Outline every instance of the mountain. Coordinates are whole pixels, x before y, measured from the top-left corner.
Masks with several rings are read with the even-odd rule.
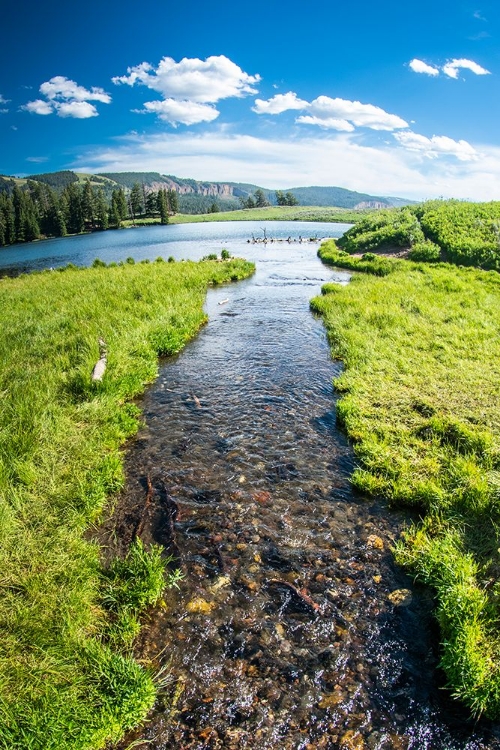
[[[404,199],[376,196],[349,190],[339,187],[333,187],[313,186],[311,187],[299,187],[288,189],[299,201],[300,205],[331,206],[336,206],[344,208],[385,208],[395,206],[409,205],[416,202]]]
[[[209,211],[215,203],[218,210],[227,211],[234,210],[241,207],[241,202],[260,189],[272,205],[276,204],[275,190],[266,189],[249,183],[202,181],[161,174],[157,172],[129,172],[85,174],[65,170],[57,172],[32,175],[24,179],[14,178],[16,183],[21,184],[29,180],[44,182],[59,191],[72,182],[81,182],[88,179],[94,187],[100,186],[109,200],[115,187],[122,187],[128,192],[136,182],[141,184],[145,192],[157,191],[161,189],[174,190],[179,194],[179,210],[184,213],[203,213]],[[282,192],[290,192],[295,196],[301,205],[322,206],[333,206],[350,209],[355,208],[382,208],[407,205],[415,202],[402,198],[375,196],[338,187],[311,186],[307,187],[284,188]],[[8,190],[13,186],[12,177],[0,177],[0,190]]]

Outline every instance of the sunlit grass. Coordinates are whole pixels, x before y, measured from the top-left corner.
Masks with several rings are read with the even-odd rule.
[[[336,207],[294,206],[270,206],[268,207],[202,214],[177,214],[170,217],[169,222],[175,224],[228,221],[274,221],[278,220],[283,221],[337,222],[342,223],[353,223],[360,220],[364,216],[373,213],[373,209],[347,209]],[[136,219],[135,224],[139,226],[143,224],[158,224],[160,219]],[[132,226],[132,220],[123,221],[124,226]]]
[[[103,747],[108,740],[115,740],[144,717],[156,697],[152,673],[132,660],[127,651],[137,630],[139,610],[158,599],[165,563],[157,550],[133,549],[128,564],[116,564],[104,578],[97,546],[85,540],[82,532],[97,520],[109,497],[123,485],[122,444],[137,430],[139,411],[131,401],[157,375],[157,356],[177,353],[207,320],[202,308],[207,286],[249,276],[253,265],[238,260],[223,262],[146,263],[51,272],[0,280],[0,748],[72,750]],[[99,337],[107,343],[107,369],[102,383],[91,382],[91,371],[99,356]],[[133,570],[134,586],[127,570]]]
[[[435,589],[442,640],[442,662],[452,690],[475,714],[500,717],[500,587],[497,582],[500,571],[500,274],[439,264],[433,266],[389,259],[359,260],[341,254],[332,242],[323,245],[320,254],[326,262],[371,273],[354,275],[348,286],[326,285],[323,296],[312,301],[312,308],[323,315],[334,356],[342,359],[346,368],[335,384],[343,395],[338,405],[338,418],[352,439],[359,462],[352,481],[360,490],[385,496],[392,504],[413,506],[421,512],[422,522],[410,528],[397,548],[397,559]]]

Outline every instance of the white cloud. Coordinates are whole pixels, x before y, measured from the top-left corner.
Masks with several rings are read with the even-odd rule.
[[[255,106],[251,109],[258,114],[268,114],[273,115],[280,114],[289,110],[300,110],[308,108],[308,102],[303,100],[299,99],[295,93],[290,91],[285,94],[279,94],[266,101],[261,99],[255,99]]]
[[[441,155],[447,155],[456,157],[459,161],[469,161],[476,160],[479,156],[477,150],[465,140],[456,141],[446,136],[433,136],[431,138],[409,131],[403,131],[405,132],[393,133],[394,138],[403,146],[412,151],[420,152],[431,158],[435,158]]]
[[[56,112],[58,116],[65,118],[69,117],[83,119],[98,116],[98,111],[91,101],[96,101],[107,104],[111,103],[111,96],[101,88],[93,87],[89,90],[79,85],[75,82],[63,76],[57,76],[41,84],[39,91],[46,98],[31,101],[21,107],[22,110],[41,115],[48,115]]]
[[[26,161],[34,163],[43,163],[48,161],[50,157],[43,156],[39,156],[41,157],[28,157],[27,156]]]
[[[417,73],[423,73],[435,77],[440,74],[440,70],[446,75],[454,79],[458,79],[458,72],[461,68],[469,70],[477,75],[488,75],[490,72],[475,62],[464,58],[451,60],[441,67],[432,66],[414,57],[408,64],[411,69]]]
[[[346,132],[351,132],[355,130],[354,126],[346,120],[330,117],[321,117],[306,115],[296,118],[296,123],[315,125],[319,126],[325,129],[329,129]]]
[[[46,100],[36,99],[38,100],[31,101],[21,107],[22,110],[32,113],[40,115],[49,115],[53,113],[54,109],[52,103],[45,101]]]
[[[219,111],[211,105],[184,100],[176,100],[171,98],[160,101],[145,102],[143,112],[147,112],[156,113],[160,119],[170,123],[174,126],[179,123],[187,125],[190,125],[202,122],[210,122],[218,117]]]
[[[172,123],[193,124],[213,119],[220,113],[214,107],[200,106],[213,104],[223,99],[234,97],[238,98],[258,92],[253,86],[260,81],[260,75],[249,75],[224,55],[208,57],[205,61],[195,58],[184,58],[178,63],[170,57],[164,57],[156,69],[149,63],[144,62],[137,66],[128,69],[128,75],[113,77],[113,83],[130,85],[141,84],[163,96],[163,101],[145,103],[146,110],[157,113],[162,119]],[[175,119],[176,109],[179,113],[179,118]],[[197,111],[200,119],[194,119]],[[178,102],[177,108],[173,102]],[[198,107],[188,105],[198,104]]]
[[[421,60],[415,58],[410,61],[409,66],[414,72],[426,74],[432,76],[438,76],[440,71],[435,67],[427,64]]]
[[[337,118],[347,121],[358,127],[366,127],[375,130],[385,130],[389,131],[409,126],[402,118],[386,112],[382,109],[374,105],[337,98],[333,99],[326,96],[320,96],[309,104],[309,111],[313,117],[326,120]]]
[[[454,59],[443,66],[442,71],[448,76],[455,79],[458,79],[458,71],[461,69],[466,69],[471,71],[477,75],[488,75],[490,72],[475,62],[467,59]]]
[[[334,99],[326,96],[319,96],[311,102],[300,100],[294,92],[289,92],[284,95],[278,95],[267,101],[258,99],[255,103],[254,111],[258,114],[279,114],[288,110],[304,110],[310,114],[298,116],[296,122],[302,124],[316,125],[328,129],[333,129],[343,131],[352,131],[356,127],[364,127],[376,130],[384,130],[391,131],[395,129],[408,127],[408,123],[398,116],[386,112],[381,108],[371,104],[364,104],[358,101],[352,101],[339,98]]]
[[[47,99],[51,100],[74,101],[78,102],[91,101],[99,101],[105,103],[111,103],[111,97],[102,88],[92,87],[92,89],[88,90],[69,79],[63,76],[56,76],[41,85],[39,90]]]
[[[86,119],[92,117],[98,116],[98,111],[94,105],[86,101],[69,101],[57,104],[57,114],[61,117],[70,117],[78,119]]]
[[[157,171],[182,177],[188,175],[201,180],[252,182],[268,188],[289,188],[299,185],[336,185],[377,195],[397,195],[418,200],[440,196],[479,200],[497,199],[500,180],[500,147],[476,145],[477,157],[469,161],[446,157],[443,140],[434,141],[435,158],[429,159],[424,148],[408,149],[391,142],[376,146],[363,145],[357,136],[346,133],[267,139],[221,132],[198,134],[183,132],[143,136],[134,134],[127,137],[115,148],[89,152],[71,167],[83,172],[122,171]]]

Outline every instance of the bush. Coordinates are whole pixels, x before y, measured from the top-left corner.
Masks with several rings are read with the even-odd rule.
[[[431,263],[440,261],[441,257],[441,250],[438,245],[429,240],[424,240],[426,241],[416,243],[409,252],[408,257],[411,260],[417,262],[427,262]]]

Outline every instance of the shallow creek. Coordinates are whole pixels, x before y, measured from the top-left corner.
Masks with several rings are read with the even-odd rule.
[[[312,243],[249,245],[244,254],[259,264],[254,278],[208,292],[209,324],[179,356],[163,363],[159,377],[141,401],[146,424],[127,450],[127,487],[117,507],[108,536],[125,547],[134,535],[166,545],[185,575],[178,589],[167,592],[166,605],[151,614],[137,648],[138,657],[165,669],[165,689],[149,721],[122,744],[167,749],[249,748],[256,749],[340,748],[350,750],[393,748],[500,748],[498,728],[466,721],[466,712],[451,701],[441,686],[431,593],[417,587],[393,564],[390,548],[406,522],[404,516],[388,510],[383,502],[354,495],[348,480],[354,464],[352,449],[336,426],[333,380],[341,365],[331,361],[322,323],[309,312],[309,301],[329,279],[347,284],[348,276],[322,267]]]

